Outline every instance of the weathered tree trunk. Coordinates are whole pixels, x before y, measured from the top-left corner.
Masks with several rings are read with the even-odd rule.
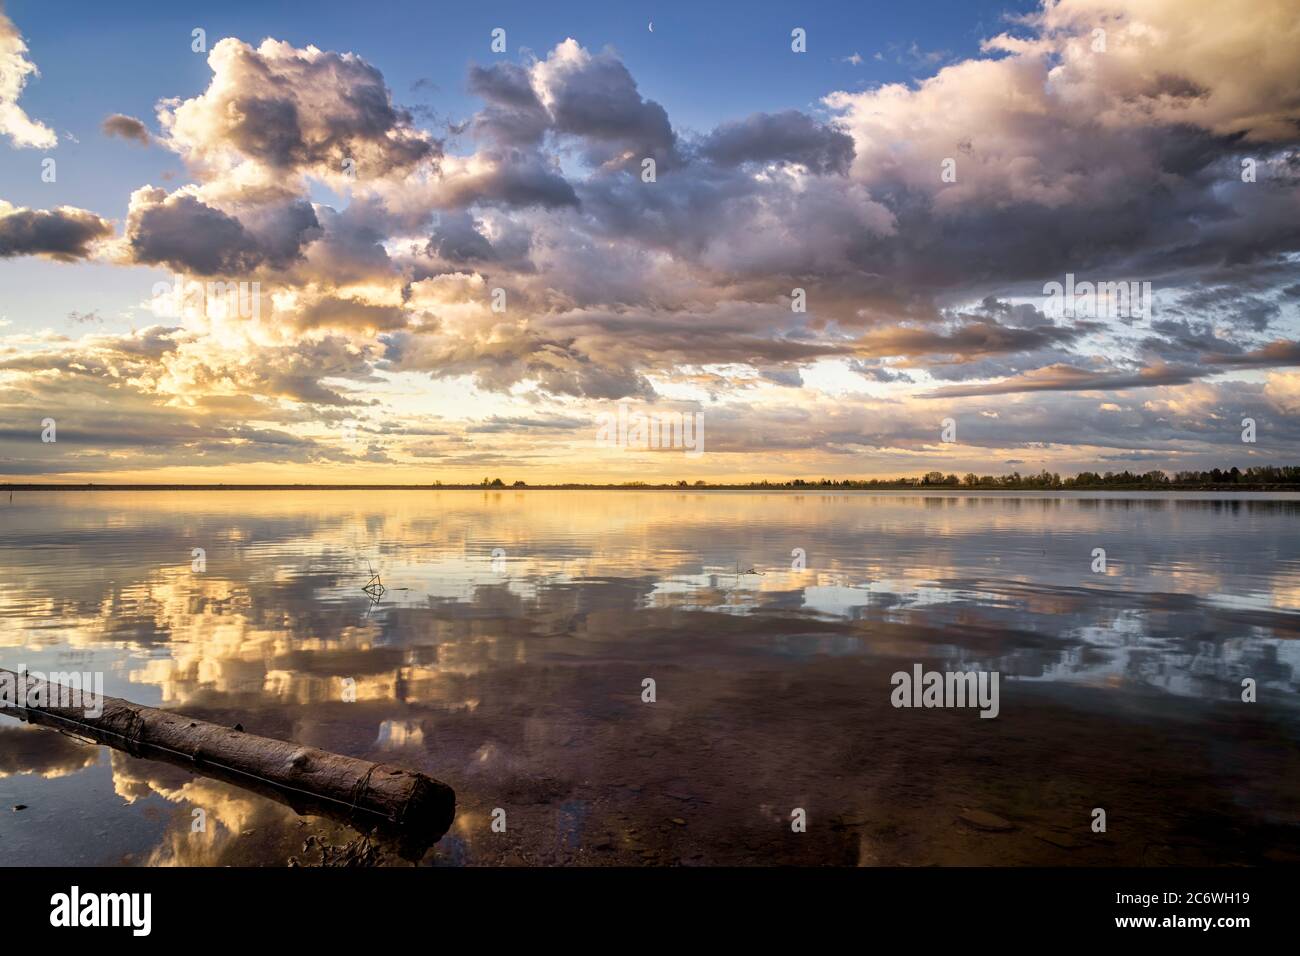
[[[451,787],[419,772],[371,762],[248,733],[104,695],[101,716],[88,717],[82,708],[49,705],[73,698],[60,694],[65,688],[40,681],[49,690],[39,704],[5,701],[2,710],[20,719],[88,738],[138,757],[160,760],[263,794],[302,813],[325,816],[396,843],[403,856],[417,859],[447,831],[455,816],[455,794]],[[35,678],[0,669],[1,675],[33,685]]]

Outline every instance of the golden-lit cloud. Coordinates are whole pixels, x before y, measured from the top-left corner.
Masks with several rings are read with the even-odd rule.
[[[0,8],[0,135],[7,136],[14,146],[47,149],[57,146],[57,136],[49,127],[31,117],[17,104],[28,78],[38,74],[37,68],[27,56],[27,46],[15,23]]]

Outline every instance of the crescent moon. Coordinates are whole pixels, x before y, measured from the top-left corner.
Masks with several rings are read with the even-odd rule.
[[[649,27],[649,32],[653,32],[653,23],[651,20],[648,25]]]

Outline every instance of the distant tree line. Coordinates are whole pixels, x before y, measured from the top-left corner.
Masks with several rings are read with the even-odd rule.
[[[680,480],[674,483],[636,481],[613,484],[559,483],[540,487],[704,488],[889,489],[940,487],[991,490],[1137,489],[1142,490],[1211,488],[1300,488],[1300,466],[1253,466],[1243,470],[1235,466],[1225,470],[1216,468],[1205,471],[1179,471],[1172,476],[1161,470],[1142,472],[1082,472],[1072,477],[1045,470],[1036,473],[1022,474],[1018,471],[1002,475],[978,475],[970,471],[964,475],[931,471],[921,476],[880,479],[833,479],[738,482],[734,483]],[[481,486],[496,488],[506,487],[502,480],[484,478]],[[514,481],[513,488],[527,487],[523,481]]]
[[[1180,471],[1171,476],[1160,469],[1137,473],[1128,470],[1102,473],[1085,471],[1072,477],[1045,470],[1036,473],[1022,474],[1018,471],[1001,475],[978,475],[970,471],[964,475],[931,471],[922,476],[891,479],[805,481],[799,478],[789,482],[761,482],[758,486],[895,488],[902,487],[944,487],[978,489],[1049,489],[1128,488],[1154,489],[1167,488],[1196,488],[1230,486],[1293,486],[1300,490],[1300,466],[1254,466],[1243,470],[1235,466],[1225,470],[1216,468],[1205,471]]]
[[[442,483],[411,485],[389,484],[93,484],[36,484],[0,483],[0,492],[39,490],[156,490],[179,489],[220,490],[298,490],[311,488],[367,490],[392,489],[527,489],[599,489],[604,488],[695,489],[906,489],[921,487],[954,488],[977,490],[1058,490],[1101,489],[1124,490],[1300,490],[1300,466],[1253,466],[1242,470],[1235,466],[1225,470],[1217,468],[1204,471],[1180,471],[1171,476],[1160,470],[1141,472],[1082,472],[1072,477],[1045,470],[1024,475],[1017,471],[1001,476],[929,472],[921,476],[878,479],[769,480],[746,482],[709,482],[704,480],[667,482],[630,481],[621,483],[577,482],[544,483],[531,486],[519,479],[509,485],[500,478],[483,478],[479,484]]]

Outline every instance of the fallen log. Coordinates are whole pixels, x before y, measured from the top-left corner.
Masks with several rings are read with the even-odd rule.
[[[159,760],[262,794],[304,814],[325,816],[394,844],[401,856],[416,860],[445,834],[455,817],[454,789],[422,773],[345,756],[253,734],[108,696],[100,697],[92,717],[85,708],[58,705],[75,699],[71,688],[0,668],[0,680],[15,688],[22,682],[25,693],[0,700],[0,712],[118,749],[137,757]]]

